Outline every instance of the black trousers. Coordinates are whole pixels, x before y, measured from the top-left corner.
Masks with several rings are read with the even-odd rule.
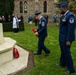
[[[49,53],[50,52],[49,49],[48,50],[44,44],[45,38],[40,38],[39,36],[38,43],[38,53],[40,53],[41,55],[43,49],[45,53]]]
[[[15,28],[13,29],[14,33],[15,33],[19,32],[19,28]]]

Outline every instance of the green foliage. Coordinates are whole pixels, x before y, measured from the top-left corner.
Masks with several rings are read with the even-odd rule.
[[[5,6],[5,0],[0,0],[0,15],[4,15],[5,14],[5,10],[4,12],[5,8],[4,10]]]
[[[69,2],[69,10],[75,13],[73,14],[76,14],[76,0],[58,0],[58,4],[57,2],[56,7],[60,2],[67,1]]]
[[[57,24],[55,23],[50,23],[48,26],[48,36],[45,41],[45,43],[46,47],[52,52],[48,55],[50,56],[45,57],[45,53],[43,51],[42,54],[38,56],[39,55],[35,56],[34,55],[34,59],[35,67],[28,71],[22,74],[23,75],[67,75],[69,74],[64,74],[64,72],[62,71],[66,70],[66,66],[65,68],[59,67],[58,68],[55,64],[59,62],[60,54],[60,49],[58,39],[59,31],[59,27],[55,25]],[[35,26],[32,24],[33,25],[25,24],[25,31],[20,32],[18,33],[8,32],[4,32],[4,36],[6,37],[10,37],[16,40],[18,45],[19,45],[26,49],[27,50],[34,51],[32,52],[37,51],[38,47],[38,41],[37,43],[38,39],[31,30],[33,28],[37,29],[37,26]],[[76,69],[76,63],[75,65],[76,61],[76,41],[74,42],[73,43],[71,49],[71,51],[75,67]],[[72,75],[76,75],[76,73],[74,74],[70,74]]]
[[[5,15],[3,16],[11,15],[13,13],[14,7],[14,0],[0,0],[0,16]]]
[[[76,14],[76,0],[71,1],[73,0],[69,1],[69,9],[72,11]]]
[[[58,0],[58,2],[69,1],[67,0]]]

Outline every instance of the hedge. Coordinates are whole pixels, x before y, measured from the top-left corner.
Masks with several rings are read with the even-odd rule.
[[[3,32],[6,32],[13,31],[12,24],[12,22],[4,22],[3,25]],[[19,31],[24,31],[24,24],[25,23],[21,22],[19,24]]]

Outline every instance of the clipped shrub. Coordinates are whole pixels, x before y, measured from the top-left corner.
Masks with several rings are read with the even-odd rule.
[[[12,24],[12,22],[4,22],[3,25],[3,32],[8,32],[13,31]],[[19,24],[19,31],[24,31],[24,24],[25,23],[21,22]]]

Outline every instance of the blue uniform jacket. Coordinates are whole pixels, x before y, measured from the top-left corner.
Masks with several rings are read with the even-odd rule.
[[[74,33],[76,22],[76,18],[72,12],[68,11],[68,13],[67,14],[62,16],[60,19],[60,26],[59,37],[59,41],[65,41],[63,42],[70,41],[71,42],[75,40],[75,33]]]
[[[38,29],[37,30],[39,35],[38,36],[38,37],[43,38],[47,37],[47,25],[46,21],[44,17],[43,17],[39,20]]]

